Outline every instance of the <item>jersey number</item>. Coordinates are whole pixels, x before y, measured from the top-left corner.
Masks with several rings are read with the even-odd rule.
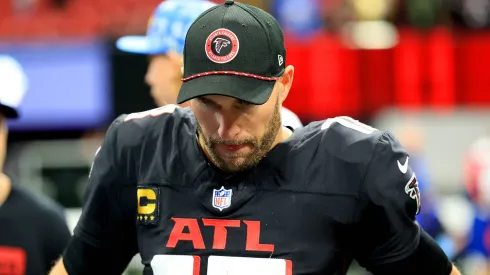
[[[336,122],[340,124],[345,127],[355,130],[359,132],[367,134],[371,134],[372,132],[376,131],[376,129],[370,126],[346,116],[342,116],[338,117],[332,118],[326,120],[321,127],[322,131],[328,128],[332,123]]]
[[[208,256],[207,275],[292,275],[292,264],[291,260],[266,258],[237,257],[219,256]],[[151,265],[154,275],[200,275],[201,256],[179,255],[155,255],[151,261]]]

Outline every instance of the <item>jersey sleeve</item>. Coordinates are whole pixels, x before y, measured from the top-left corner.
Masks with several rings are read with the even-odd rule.
[[[62,207],[58,205],[53,205],[53,207],[46,209],[41,221],[40,226],[42,228],[45,265],[47,269],[44,274],[48,273],[52,266],[56,261],[62,254],[70,239],[71,233],[66,220]]]
[[[121,143],[124,135],[117,135],[123,122],[124,117],[120,117],[112,123],[107,132],[103,142],[96,155],[89,176],[89,182],[85,192],[81,216],[74,230],[74,235],[63,257],[64,264],[69,274],[101,274],[101,270],[107,274],[121,274],[137,251],[135,221],[136,205],[136,187],[131,185],[126,174],[128,170],[125,166],[127,162]]]
[[[415,172],[411,169],[409,156],[396,139],[389,133],[384,133],[377,142],[373,156],[369,162],[361,189],[360,200],[360,207],[358,212],[359,222],[355,252],[357,261],[364,267],[371,270],[382,265],[399,261],[411,255],[418,247],[420,235],[420,229],[415,221],[415,217],[420,210],[420,193]]]

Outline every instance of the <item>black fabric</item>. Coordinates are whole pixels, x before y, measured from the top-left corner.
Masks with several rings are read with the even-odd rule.
[[[360,222],[358,237],[359,246],[356,250],[357,259],[360,264],[368,268],[377,265],[402,259],[411,254],[418,245],[419,235],[419,228],[415,221],[415,217],[419,210],[420,204],[420,194],[415,173],[411,168],[409,156],[400,143],[392,134],[385,133],[378,139],[373,156],[369,163],[369,167],[363,182],[358,215]]]
[[[99,247],[93,246],[76,235],[74,235],[68,245],[63,257],[63,263],[68,274],[73,275],[83,274],[98,275],[119,275],[123,273],[133,256],[125,253],[127,251],[124,243],[115,246]]]
[[[239,76],[225,75],[209,75],[211,76],[200,77],[184,83],[180,91],[179,95],[187,100],[206,95],[223,95],[233,97],[256,105],[264,104],[269,98],[276,82],[271,81],[267,81]],[[240,92],[238,91],[247,91],[245,92]]]
[[[371,272],[375,275],[390,275],[394,274],[401,275],[411,275],[415,274],[420,275],[449,275],[452,271],[453,266],[444,252],[438,245],[426,232],[422,230],[418,247],[411,255],[401,260],[394,262],[378,266],[372,269]]]
[[[0,103],[0,114],[2,114],[7,118],[11,118],[13,119],[18,118],[19,114],[17,110],[9,106],[5,105],[4,105]]]
[[[0,274],[47,274],[55,262],[61,255],[70,238],[71,234],[66,222],[63,211],[60,205],[45,197],[38,196],[22,185],[13,184],[11,191],[7,199],[0,207]]]

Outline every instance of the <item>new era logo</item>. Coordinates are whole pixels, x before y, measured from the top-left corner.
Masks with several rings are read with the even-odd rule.
[[[279,66],[283,65],[284,61],[284,60],[282,55],[278,55],[278,62]]]

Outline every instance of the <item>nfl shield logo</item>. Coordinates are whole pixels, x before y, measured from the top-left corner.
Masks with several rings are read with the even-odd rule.
[[[231,204],[232,190],[230,189],[226,189],[222,186],[219,190],[213,189],[213,193],[212,204],[213,207],[220,210],[221,211],[226,208],[228,208]]]

